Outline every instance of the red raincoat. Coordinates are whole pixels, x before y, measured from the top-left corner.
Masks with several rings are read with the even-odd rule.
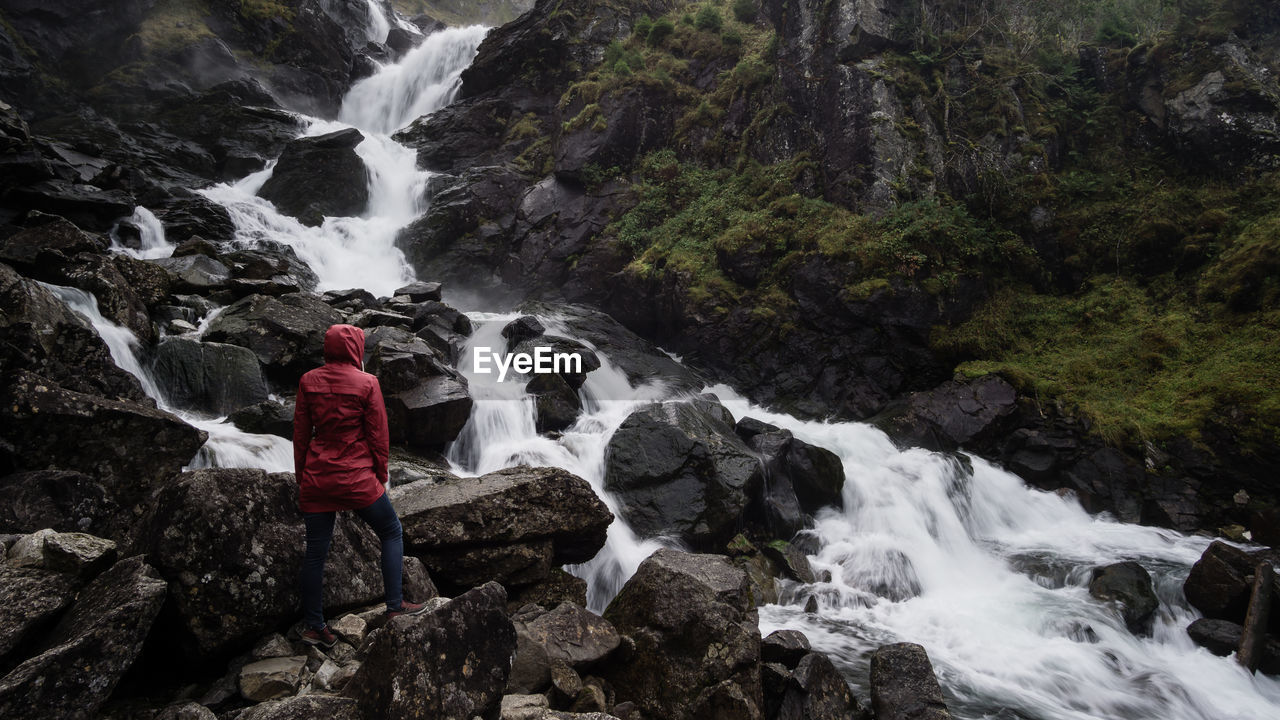
[[[294,446],[295,470],[300,489],[299,506],[303,512],[322,512],[357,509],[370,505],[385,492],[389,446],[388,422],[379,383],[376,377],[361,370],[365,340],[363,330],[349,325],[333,325],[326,333],[324,343],[325,365],[303,375],[298,388],[294,421]]]

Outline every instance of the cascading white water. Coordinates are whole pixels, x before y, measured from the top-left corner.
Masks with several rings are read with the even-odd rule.
[[[419,46],[408,52],[400,62],[382,68],[380,72],[355,84],[344,98],[340,119],[344,122],[372,133],[390,134],[404,127],[416,119],[448,104],[456,92],[461,73],[470,63],[488,28],[477,25],[461,28],[449,28],[429,35]]]
[[[736,417],[753,416],[792,431],[797,437],[837,452],[845,466],[844,511],[824,510],[810,532],[820,548],[811,559],[816,571],[830,571],[831,581],[787,588],[791,604],[765,607],[761,614],[762,633],[785,627],[803,630],[815,648],[828,652],[855,683],[866,686],[869,652],[884,644],[908,640],[926,646],[957,718],[1145,718],[1213,720],[1276,717],[1280,707],[1280,680],[1248,674],[1233,661],[1194,646],[1184,630],[1195,614],[1186,604],[1179,587],[1209,540],[1087,515],[1075,500],[1029,488],[1020,479],[977,458],[968,458],[972,471],[954,457],[918,449],[899,451],[882,432],[862,424],[805,422],[753,406],[726,386],[711,387]],[[1093,567],[1136,559],[1153,574],[1162,604],[1150,639],[1129,633],[1118,613],[1089,596],[1087,583]],[[811,594],[819,600],[819,611],[811,616],[800,609]]]
[[[150,210],[138,205],[129,219],[139,229],[139,247],[135,249],[124,245],[120,242],[115,228],[110,232],[112,243],[111,249],[138,259],[157,259],[171,256],[175,246],[167,241],[163,224]]]
[[[824,510],[812,531],[815,568],[831,572],[831,581],[786,588],[786,604],[762,608],[762,631],[788,626],[803,630],[815,647],[828,652],[853,683],[866,688],[868,651],[888,642],[915,641],[927,646],[957,718],[1268,718],[1280,716],[1280,682],[1246,674],[1232,661],[1193,647],[1184,630],[1194,615],[1181,597],[1180,582],[1208,541],[1088,516],[1071,500],[1029,489],[1019,479],[974,458],[967,462],[917,449],[900,452],[880,431],[855,423],[808,423],[753,407],[727,387],[713,388],[737,418],[748,415],[774,423],[840,455],[846,469],[845,511]],[[363,218],[328,218],[319,229],[303,226],[254,195],[273,170],[203,191],[232,214],[238,243],[281,242],[293,247],[321,278],[321,289],[362,287],[384,295],[412,277],[394,243],[395,231],[421,212],[427,174],[416,169],[412,154],[387,135],[448,101],[485,30],[469,28],[434,33],[420,47],[350,90],[339,122],[309,121],[308,135],[354,125],[367,134],[357,151],[369,167],[371,203]],[[588,480],[617,516],[619,504],[604,488],[606,443],[636,404],[669,397],[662,386],[632,387],[602,353],[603,368],[590,373],[581,394],[586,410],[557,440],[536,434],[532,402],[517,383],[468,373],[477,406],[449,457],[459,474],[477,474],[523,462],[563,467]],[[1136,559],[1154,574],[1162,606],[1151,638],[1134,638],[1113,611],[1089,597],[1083,582],[1094,565]],[[618,520],[598,558],[571,571],[590,580],[590,605],[599,610],[659,542],[640,539]],[[267,465],[287,470],[290,459],[253,445],[258,436],[223,439],[215,462]],[[513,315],[475,315],[479,327],[468,344],[500,347],[499,330]],[[811,594],[820,600],[816,615],[799,609]],[[552,318],[542,318],[548,328],[569,336]]]
[[[528,378],[509,376],[499,383],[495,373],[477,374],[468,360],[475,347],[504,348],[506,341],[500,334],[503,326],[520,315],[471,313],[476,329],[464,346],[459,370],[467,377],[474,404],[472,414],[447,456],[455,472],[461,475],[477,475],[520,464],[561,467],[585,479],[615,515],[603,549],[591,561],[567,569],[588,581],[588,604],[599,613],[644,560],[664,544],[657,539],[640,540],[621,515],[617,500],[604,487],[606,449],[609,439],[635,407],[667,396],[666,386],[656,384],[633,387],[622,372],[613,366],[605,355],[599,355],[603,366],[589,373],[580,393],[584,408],[577,420],[556,439],[536,433],[534,399],[523,390]],[[554,318],[542,317],[543,325],[555,334],[571,337]]]
[[[368,39],[373,42],[385,42],[391,27],[389,21],[380,5],[374,0],[366,0],[369,19],[367,26]]]
[[[292,443],[276,436],[246,433],[220,418],[212,418],[171,406],[147,364],[141,358],[141,343],[132,331],[113,322],[103,316],[93,295],[79,289],[45,284],[72,311],[85,319],[106,344],[116,365],[136,377],[147,396],[154,400],[159,408],[174,414],[186,422],[208,433],[209,439],[188,466],[194,468],[215,466],[261,468],[274,472],[293,470]]]

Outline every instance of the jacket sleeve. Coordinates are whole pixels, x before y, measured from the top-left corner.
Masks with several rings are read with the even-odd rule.
[[[370,390],[364,420],[365,435],[373,461],[373,468],[376,478],[383,484],[388,483],[389,432],[387,415],[379,381],[374,376]]]
[[[306,459],[313,431],[310,409],[310,399],[300,383],[295,400],[295,409],[293,425],[293,446],[295,466],[295,475],[300,479],[303,473]]]

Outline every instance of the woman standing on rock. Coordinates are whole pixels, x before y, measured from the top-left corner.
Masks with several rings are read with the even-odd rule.
[[[402,600],[403,541],[401,523],[387,496],[389,441],[387,418],[378,379],[362,370],[365,341],[364,331],[353,326],[339,324],[328,328],[324,341],[324,365],[303,375],[298,388],[294,421],[294,452],[299,501],[306,527],[306,548],[301,577],[301,592],[304,621],[303,642],[331,647],[337,639],[325,623],[322,601],[324,566],[332,536],[336,511],[354,510],[377,534],[381,541],[381,565],[388,616],[422,613],[423,605]]]

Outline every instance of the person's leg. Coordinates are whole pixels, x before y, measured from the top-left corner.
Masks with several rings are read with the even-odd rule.
[[[320,629],[326,625],[323,613],[323,575],[325,562],[331,541],[335,518],[335,512],[323,512],[319,513],[303,513],[306,532],[306,547],[301,576],[301,592],[304,623],[308,629]]]
[[[369,506],[356,511],[359,516],[374,530],[381,540],[381,561],[386,603],[388,611],[399,611],[403,603],[402,588],[403,553],[402,526],[386,492],[379,499]]]

